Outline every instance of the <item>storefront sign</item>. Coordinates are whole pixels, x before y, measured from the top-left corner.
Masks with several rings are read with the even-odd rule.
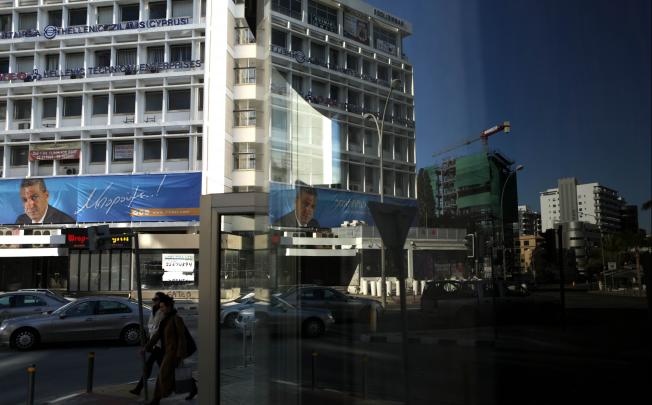
[[[162,256],[162,266],[164,273],[162,277],[162,281],[194,281],[195,258],[194,254],[164,254]]]
[[[66,237],[66,245],[68,248],[81,249],[88,249],[88,233],[87,228],[69,228],[62,230]],[[112,229],[110,233],[115,234],[111,239],[111,249],[131,249],[132,245],[131,237],[123,235],[124,230],[118,229]]]
[[[35,29],[24,30],[16,32],[0,32],[0,39],[8,39],[32,37],[39,37],[43,36],[46,39],[51,40],[61,35],[71,35],[116,31],[140,29],[147,29],[190,24],[190,16],[170,19],[158,19],[139,21],[122,22],[114,24],[101,24],[82,26],[67,27],[65,28],[49,25],[44,28],[42,32]]]
[[[80,155],[81,144],[78,142],[67,142],[63,143],[52,143],[34,144],[30,145],[29,156],[29,160],[33,161],[36,160],[54,160],[75,159],[79,159]]]
[[[54,177],[42,178],[48,192],[38,208],[31,207],[27,213],[23,201],[25,192],[40,191],[40,185],[33,183],[36,178],[30,178],[29,189],[21,188],[22,179],[12,179],[0,180],[0,224],[31,224],[33,216],[37,221],[43,218],[43,223],[122,222],[198,221],[199,217],[199,199],[201,192],[201,172],[163,174]],[[149,215],[138,215],[146,211]]]
[[[361,43],[368,45],[369,43],[369,23],[356,16],[351,14],[347,12],[344,14],[343,29],[343,33],[345,37],[349,38]]]
[[[163,71],[201,68],[203,64],[203,60],[168,62],[146,64],[130,65],[100,66],[86,68],[44,71],[35,68],[31,73],[26,72],[4,73],[0,73],[0,81],[10,81],[14,80],[33,81],[41,80],[51,78],[62,78],[66,77],[75,78],[80,78],[95,75],[118,73],[133,74],[141,74],[158,73]]]

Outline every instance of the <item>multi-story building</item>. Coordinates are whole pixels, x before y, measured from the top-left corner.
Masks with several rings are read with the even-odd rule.
[[[623,198],[614,190],[596,183],[577,184],[576,178],[559,179],[559,187],[540,193],[542,231],[552,229],[559,223],[564,223],[572,221],[580,221],[596,225],[604,232],[613,232],[621,230],[621,211],[625,203]]]
[[[521,272],[530,273],[535,271],[537,263],[535,263],[535,250],[542,245],[544,241],[543,237],[537,234],[522,234],[517,239]]]
[[[537,235],[541,233],[541,215],[537,212],[533,210],[527,205],[518,205],[518,232],[519,236],[530,235]]]

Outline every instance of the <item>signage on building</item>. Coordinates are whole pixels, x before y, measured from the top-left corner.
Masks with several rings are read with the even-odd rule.
[[[195,254],[170,254],[162,253],[162,266],[164,273],[162,277],[162,281],[194,281],[195,258]]]
[[[375,9],[374,10],[374,16],[379,18],[394,25],[403,27],[406,24],[402,20],[388,13],[381,10]]]
[[[124,160],[132,160],[133,158],[134,147],[133,143],[128,144],[113,144],[113,159],[117,161]]]
[[[348,12],[344,14],[343,27],[343,33],[345,37],[352,39],[363,44],[368,45],[369,43],[369,22],[364,20]]]
[[[69,228],[62,230],[66,237],[66,247],[73,249],[88,249],[88,233],[87,228]],[[131,249],[132,245],[131,236],[127,236],[122,234],[124,231],[120,229],[112,229],[111,232],[116,234],[111,236],[111,249]]]
[[[79,159],[81,146],[80,142],[67,142],[63,143],[49,143],[31,144],[29,152],[29,160],[56,160],[75,159]]]
[[[0,32],[0,39],[7,39],[37,37],[41,37],[50,40],[62,35],[72,35],[116,31],[148,29],[190,24],[190,17],[181,17],[169,19],[156,19],[141,21],[120,22],[115,24],[102,24],[68,27],[64,28],[51,25],[46,26],[42,31],[35,29],[31,29],[14,32]]]
[[[199,217],[199,200],[201,193],[201,172],[185,173],[154,174],[142,175],[118,175],[30,178],[25,180],[17,179],[0,180],[0,224],[30,224],[34,221],[44,223],[122,222],[197,221]],[[24,203],[34,193],[40,193],[39,204],[28,205]],[[41,190],[41,179],[45,185],[47,196]]]
[[[66,77],[73,78],[81,78],[90,76],[116,73],[135,74],[142,74],[157,73],[169,70],[177,70],[201,68],[203,64],[202,60],[168,62],[127,65],[99,66],[83,68],[73,69],[42,71],[38,69],[34,69],[31,73],[24,72],[4,73],[0,73],[0,81],[10,81],[14,80],[35,81],[51,78],[62,78]]]
[[[389,42],[383,40],[379,38],[376,38],[376,48],[387,53],[394,54],[396,54],[396,45],[393,44]]]
[[[298,188],[288,184],[272,182],[270,184],[269,205],[270,225],[282,227],[293,227],[302,226],[297,222],[304,221],[303,225],[307,225],[312,228],[322,228],[340,227],[346,220],[350,223],[356,220],[361,221],[373,226],[374,221],[367,205],[369,201],[380,201],[379,195],[369,194],[325,188],[315,187],[310,194],[315,197],[311,199],[313,206],[312,214],[303,217],[296,209],[297,193]],[[416,200],[390,197],[385,197],[384,201],[391,204],[411,206],[416,206]]]

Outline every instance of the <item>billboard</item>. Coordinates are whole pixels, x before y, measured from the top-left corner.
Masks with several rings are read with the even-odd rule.
[[[0,181],[0,224],[66,223],[87,222],[131,222],[186,221],[199,220],[199,202],[201,191],[201,173],[172,173],[166,174],[90,176],[11,179]]]
[[[345,12],[343,22],[343,33],[345,37],[352,39],[363,44],[368,45],[369,43],[369,23],[361,18],[348,12]]]
[[[311,187],[304,185],[292,185],[271,182],[270,187],[270,195],[269,199],[270,211],[270,222],[271,226],[288,227],[331,228],[340,226],[346,221],[363,221],[368,225],[375,225],[367,205],[368,201],[380,201],[379,195],[373,195],[327,188]],[[417,204],[416,200],[390,197],[385,197],[384,202],[392,204],[413,206]]]

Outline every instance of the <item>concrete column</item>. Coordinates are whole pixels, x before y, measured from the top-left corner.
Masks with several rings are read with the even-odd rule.
[[[414,247],[411,242],[408,247],[407,252],[407,279],[411,279],[410,280],[414,279]]]
[[[370,281],[370,292],[371,296],[376,296],[377,287],[377,283],[374,281]]]
[[[361,286],[361,291],[362,295],[368,295],[368,281],[365,279],[361,279],[361,283],[360,288]]]

